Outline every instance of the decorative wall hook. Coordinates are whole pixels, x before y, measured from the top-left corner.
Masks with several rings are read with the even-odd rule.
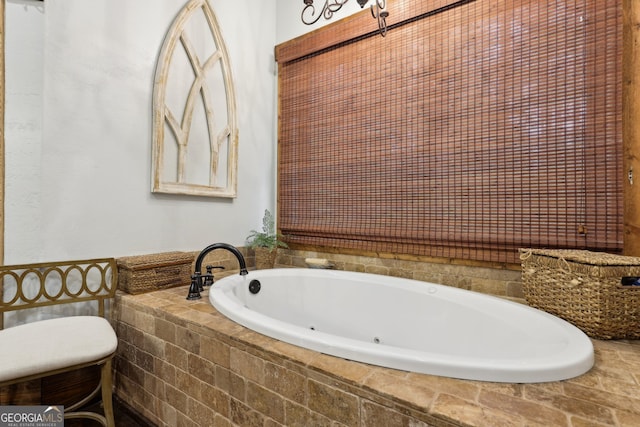
[[[315,24],[322,16],[327,20],[332,19],[333,15],[341,9],[348,0],[325,0],[324,6],[318,10],[314,7],[314,0],[303,0],[305,5],[301,14],[301,19],[304,24],[309,25]],[[371,6],[371,11],[372,15],[378,22],[379,33],[384,37],[387,31],[386,18],[390,15],[386,10],[386,0],[374,0]],[[368,0],[356,0],[362,9],[368,2]]]

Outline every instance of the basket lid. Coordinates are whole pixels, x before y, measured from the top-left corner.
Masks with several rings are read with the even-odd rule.
[[[132,270],[139,270],[157,267],[183,264],[190,263],[195,259],[193,253],[187,252],[173,251],[175,252],[170,252],[132,256],[122,257],[117,259],[117,267]]]
[[[520,257],[522,261],[532,255],[537,255],[557,258],[584,264],[603,266],[640,266],[640,257],[633,257],[607,253],[603,252],[595,252],[586,250],[564,249],[520,249]]]

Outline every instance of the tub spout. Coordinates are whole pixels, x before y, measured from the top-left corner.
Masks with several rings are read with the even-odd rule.
[[[229,251],[237,258],[240,268],[239,274],[244,276],[248,274],[245,260],[241,252],[235,247],[226,243],[215,243],[208,246],[202,250],[196,259],[194,273],[191,277],[191,284],[189,289],[189,293],[187,297],[188,300],[193,300],[201,298],[200,292],[203,288],[202,264],[205,257],[211,251],[218,249],[224,249]],[[210,283],[213,283],[212,277],[210,281]]]

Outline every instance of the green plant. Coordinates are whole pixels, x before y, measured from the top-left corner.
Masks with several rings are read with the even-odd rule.
[[[272,250],[278,247],[288,248],[288,245],[280,239],[284,237],[275,231],[275,219],[271,212],[267,209],[265,209],[262,224],[262,231],[252,230],[246,240],[249,248],[263,247]]]

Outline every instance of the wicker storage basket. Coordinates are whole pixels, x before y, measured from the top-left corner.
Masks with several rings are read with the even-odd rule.
[[[168,252],[146,255],[125,257],[117,259],[118,273],[118,288],[131,294],[136,294],[178,286],[190,284],[191,268],[194,258],[193,253],[185,252]]]
[[[640,277],[640,258],[579,250],[563,250],[521,249],[523,293],[529,305],[543,310],[569,321],[590,336],[597,339],[640,338],[640,286],[624,286],[620,283],[623,277]]]

